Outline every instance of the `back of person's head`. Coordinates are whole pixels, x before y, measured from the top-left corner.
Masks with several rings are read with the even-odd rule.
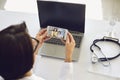
[[[29,71],[33,66],[34,59],[33,58],[33,49],[31,39],[27,32],[26,25],[24,21],[23,23],[15,25],[12,25],[5,29],[1,31],[0,32],[0,75],[6,80],[12,80],[17,79],[23,77],[25,73]]]

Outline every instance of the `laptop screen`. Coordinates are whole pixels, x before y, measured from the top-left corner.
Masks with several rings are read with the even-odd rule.
[[[64,28],[65,28],[72,31],[76,31],[84,33],[85,21],[85,5],[83,4],[67,3],[60,2],[46,1],[42,1],[38,0],[37,2],[38,8],[39,18],[40,22],[40,26],[43,28],[47,27],[48,25],[53,26]]]

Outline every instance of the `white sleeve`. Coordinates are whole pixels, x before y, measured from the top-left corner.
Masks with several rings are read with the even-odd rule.
[[[72,63],[64,62],[60,71],[59,79],[57,80],[73,80],[72,77],[73,79],[72,75],[73,77],[73,63],[71,62]]]

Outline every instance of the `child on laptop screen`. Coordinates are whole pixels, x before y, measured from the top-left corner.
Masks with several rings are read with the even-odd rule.
[[[39,48],[41,48],[41,47],[44,42],[45,41],[49,39],[49,37],[47,37],[47,30],[45,29],[43,29],[39,32],[37,34],[35,38],[30,37],[30,36],[27,31],[27,28],[25,22],[23,22],[23,23],[15,25],[12,25],[1,31],[0,32],[0,75],[3,79],[4,80],[46,80],[33,74],[31,70],[32,70],[36,56],[38,52]],[[72,54],[75,46],[75,42],[72,35],[68,32],[66,41],[64,42],[65,44],[65,50],[66,48],[65,57],[65,62],[62,69],[67,70],[66,75],[72,75],[69,72],[71,68],[72,63]],[[59,77],[58,80],[72,80],[71,77],[65,77],[65,75],[61,76],[60,75],[60,79]],[[60,74],[62,74],[61,72]],[[62,73],[62,70],[61,71]]]

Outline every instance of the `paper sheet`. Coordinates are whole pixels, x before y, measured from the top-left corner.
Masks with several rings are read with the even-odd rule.
[[[93,73],[97,73],[103,75],[109,76],[117,78],[120,78],[120,56],[118,59],[111,61],[110,60],[111,65],[107,67],[105,67],[101,64],[99,63],[94,64],[90,64],[88,71]]]

